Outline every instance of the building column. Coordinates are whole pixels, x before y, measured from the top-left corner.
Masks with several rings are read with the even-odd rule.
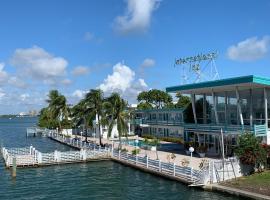
[[[192,107],[194,119],[195,124],[197,124],[196,110],[195,105],[195,94],[191,94],[191,96]]]
[[[265,109],[265,118],[266,134],[266,141],[269,146],[270,143],[270,132],[268,130],[268,107],[267,103],[268,105],[267,94],[266,88],[264,88],[264,103],[265,107],[264,105]]]
[[[217,111],[217,107],[216,102],[217,104],[216,99],[216,97],[214,91],[213,93],[213,89],[212,91],[213,105],[214,109],[215,119],[216,124],[219,124],[218,116]]]
[[[237,102],[237,106],[238,110],[237,108],[239,115],[240,119],[240,123],[243,128],[244,125],[242,111],[240,103],[240,98],[239,94],[238,87],[236,87],[236,92]]]
[[[253,100],[252,89],[249,90],[250,94],[250,112],[249,110],[250,114],[250,127],[252,131],[253,125]]]
[[[227,114],[228,110],[228,107],[227,109],[228,105],[228,101],[227,92],[225,92],[225,111],[224,109],[225,114],[224,112],[225,118],[225,125],[229,124],[228,123],[228,118],[227,120],[228,116],[228,112]]]
[[[207,124],[207,109],[206,111],[207,107],[206,98],[206,94],[203,94],[203,123],[206,124]]]

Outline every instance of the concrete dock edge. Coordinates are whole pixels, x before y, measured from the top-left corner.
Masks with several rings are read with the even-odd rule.
[[[213,191],[226,193],[241,197],[248,198],[248,199],[265,200],[270,200],[270,196],[268,196],[256,193],[250,192],[243,190],[238,189],[229,187],[216,184],[210,184],[212,185],[207,185],[202,188],[209,191]]]

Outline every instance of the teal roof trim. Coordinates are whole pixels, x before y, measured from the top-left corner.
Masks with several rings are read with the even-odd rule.
[[[252,75],[248,75],[250,76],[246,76],[231,78],[205,82],[190,84],[183,85],[168,87],[166,88],[166,92],[175,92],[183,90],[188,90],[204,88],[213,87],[224,86],[228,85],[232,85],[244,83],[255,83],[270,86],[270,80],[269,78],[265,78]]]

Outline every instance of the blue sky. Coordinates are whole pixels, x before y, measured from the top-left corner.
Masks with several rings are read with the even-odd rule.
[[[174,0],[105,0],[55,1],[51,0],[45,1],[34,0],[20,1],[8,1],[1,1],[0,27],[0,114],[26,112],[32,109],[39,109],[44,106],[47,93],[51,89],[59,89],[61,93],[66,95],[70,103],[76,103],[90,88],[102,88],[107,95],[114,91],[118,92],[132,103],[134,102],[138,92],[153,88],[164,89],[169,86],[181,84],[181,72],[180,67],[174,67],[174,59],[218,50],[219,54],[216,63],[221,78],[252,74],[270,77],[270,56],[269,52],[270,40],[270,0],[225,1],[195,0],[186,1]]]

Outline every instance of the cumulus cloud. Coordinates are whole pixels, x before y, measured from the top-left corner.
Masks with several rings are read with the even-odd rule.
[[[270,42],[270,37],[268,36],[266,36],[261,39],[259,39],[256,37],[249,38],[243,41],[242,41],[235,45],[230,46],[227,51],[227,56],[228,54],[229,59],[233,60],[242,61],[250,61],[257,60],[263,57],[267,54]]]
[[[161,0],[127,0],[127,7],[124,15],[115,17],[114,25],[116,30],[117,31],[123,34],[134,33],[138,33],[145,32],[148,28],[150,26],[152,14],[154,10],[158,8],[160,1]]]
[[[88,74],[90,70],[89,71],[89,67],[85,66],[77,66],[72,70],[72,74],[76,76],[84,75]]]
[[[27,85],[21,78],[14,76],[13,76],[9,78],[8,83],[13,86],[20,88],[26,88],[27,86]]]
[[[5,70],[4,72],[5,63],[1,62],[0,65],[0,83],[1,85],[5,84],[8,79],[8,74]]]
[[[141,67],[145,68],[146,67],[151,67],[155,65],[155,60],[150,58],[146,58],[146,60],[145,58],[141,65]]]
[[[13,66],[17,67],[18,70],[25,75],[26,75],[38,80],[42,80],[47,83],[55,83],[56,79],[66,74],[66,70],[68,63],[64,58],[60,57],[56,57],[43,49],[37,46],[33,46],[32,48],[22,49],[16,49],[10,61],[10,62]]]
[[[76,90],[72,93],[72,97],[75,97],[79,99],[82,99],[87,92],[88,91],[85,91],[77,89],[78,90]]]
[[[0,88],[0,99],[1,101],[3,97],[7,95],[6,94],[3,90],[3,89]]]
[[[69,85],[73,82],[69,79],[64,79],[60,82],[65,85]]]
[[[103,81],[104,82],[97,87],[104,91],[105,95],[108,95],[114,92],[118,92],[121,96],[131,102],[135,102],[137,95],[142,91],[147,90],[148,87],[144,80],[142,79],[135,80],[135,72],[132,70],[127,66],[121,63],[117,63],[113,68],[113,72],[112,74],[107,76],[107,78]]]
[[[23,101],[25,101],[31,96],[27,93],[22,94],[20,96],[20,100]]]

